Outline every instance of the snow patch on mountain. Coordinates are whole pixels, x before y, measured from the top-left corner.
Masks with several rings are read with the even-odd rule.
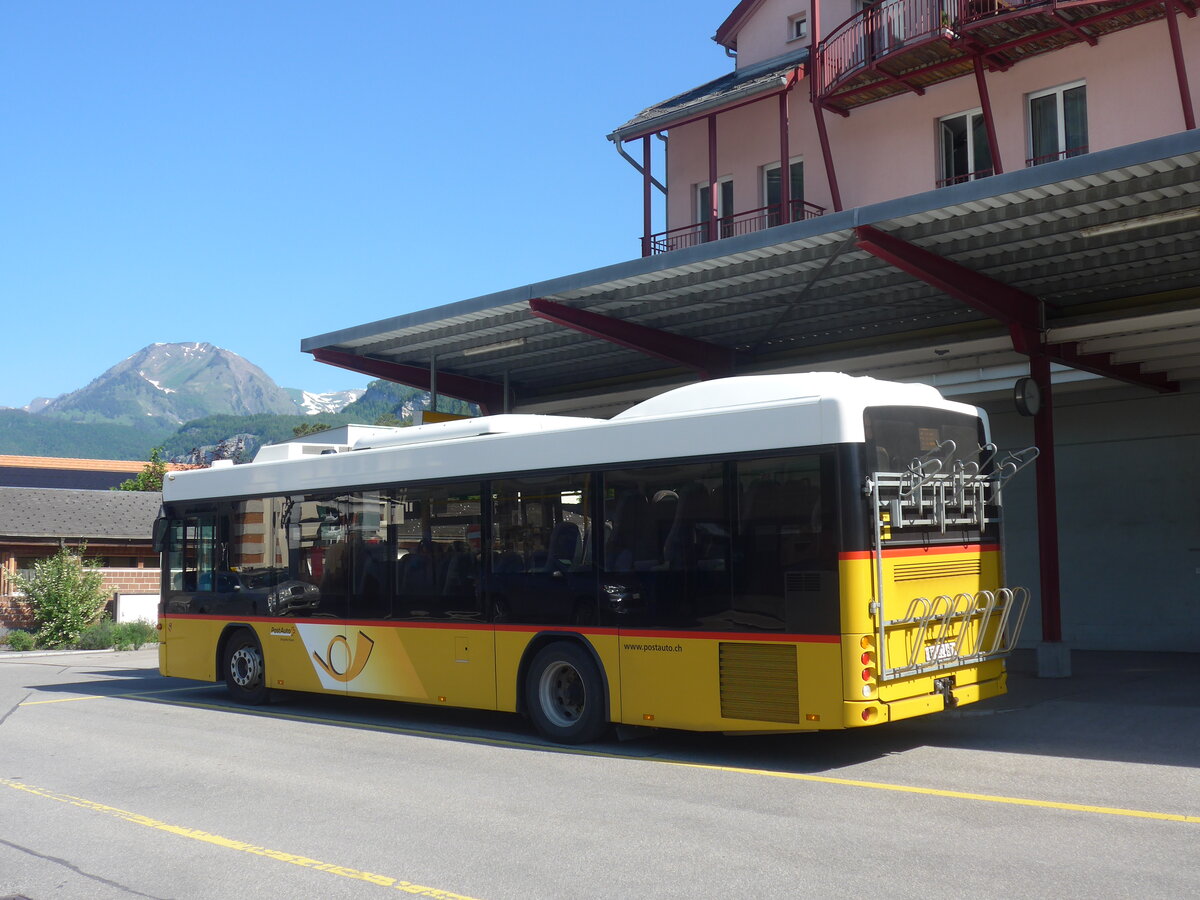
[[[297,402],[306,415],[332,414],[340,412],[348,405],[361,397],[366,391],[361,389],[350,390],[322,393],[317,393],[306,391],[299,391],[300,396]]]
[[[139,371],[138,374],[144,379],[157,389],[167,394],[175,393],[174,389],[164,387],[161,383],[147,376],[144,371]]]

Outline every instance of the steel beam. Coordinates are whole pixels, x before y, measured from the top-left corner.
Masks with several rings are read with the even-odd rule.
[[[528,301],[533,315],[599,339],[660,359],[695,369],[705,379],[732,374],[734,361],[734,350],[725,347],[538,298]]]
[[[1050,361],[1044,354],[1035,353],[1030,356],[1030,374],[1041,390],[1042,403],[1034,418],[1034,439],[1040,453],[1035,462],[1036,490],[1036,512],[1039,554],[1039,574],[1043,641],[1059,644],[1062,640],[1060,569],[1060,560],[1056,490],[1055,445],[1053,425],[1053,394],[1051,382]]]
[[[835,212],[840,212],[843,208],[836,172],[825,121],[823,115],[824,106],[819,102],[814,100],[813,107],[820,145],[833,207]]]
[[[317,361],[363,374],[430,392],[434,387],[430,369],[332,350],[320,348],[311,351]],[[503,387],[496,383],[444,372],[437,372],[436,390],[441,394],[477,404],[485,416],[491,410],[504,408]]]
[[[982,59],[978,54],[973,59],[974,72],[984,120],[989,150],[992,162],[992,169],[994,174],[1003,174],[1004,170],[1001,159],[998,139]],[[972,140],[973,136],[968,134],[968,140]],[[968,125],[970,120],[968,116]]]
[[[1165,0],[1165,10],[1173,58],[1184,121],[1186,130],[1190,130],[1196,128],[1196,119],[1191,97],[1188,76],[1182,48],[1177,17],[1178,6],[1175,0]]]
[[[1151,373],[1143,372],[1140,364],[1115,363],[1111,353],[1082,353],[1078,342],[1065,342],[1044,344],[1042,351],[1050,360],[1078,370],[1085,371],[1141,387],[1149,387],[1161,393],[1171,393],[1180,391],[1179,384],[1167,378],[1164,373]]]
[[[790,159],[789,110],[789,92],[785,91],[779,95],[779,129],[781,162],[780,167],[780,224],[788,224],[791,220]]]
[[[706,240],[710,242],[718,239],[718,218],[720,214],[720,199],[718,179],[716,114],[707,116],[709,208],[706,212],[707,221],[706,230]]]
[[[652,179],[651,168],[652,157],[651,150],[651,136],[647,135],[642,138],[642,149],[643,161],[642,166],[643,188],[643,235],[641,241],[642,257],[649,257],[652,253],[651,241],[652,225],[651,183]]]
[[[1041,302],[1035,297],[871,226],[860,226],[855,229],[858,247],[959,300],[976,310],[1009,326],[1015,350],[1028,354],[1035,348],[1028,345],[1028,334],[1042,331]]]
[[[1144,373],[1139,365],[1115,363],[1108,353],[1090,354],[1080,352],[1078,343],[1071,342],[1044,344],[1040,335],[1045,330],[1041,301],[1032,295],[870,226],[860,226],[855,229],[858,247],[963,302],[972,308],[1000,322],[1009,328],[1015,350],[1029,356],[1041,355],[1054,362],[1112,379],[1162,392],[1177,392],[1180,386],[1160,373]]]

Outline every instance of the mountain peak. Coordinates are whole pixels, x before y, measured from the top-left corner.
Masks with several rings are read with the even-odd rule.
[[[262,413],[295,414],[298,405],[264,371],[237,354],[205,342],[157,343],[147,346],[113,366],[83,388],[53,400],[42,409],[40,414],[76,421],[104,421],[155,427],[215,414],[248,415]]]

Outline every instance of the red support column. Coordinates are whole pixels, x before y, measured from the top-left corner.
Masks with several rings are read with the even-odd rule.
[[[651,135],[647,134],[642,138],[643,172],[643,223],[642,256],[646,257],[652,255],[651,238],[652,220],[651,205]]]
[[[1177,19],[1178,7],[1176,0],[1165,0],[1166,16],[1184,119],[1186,130],[1196,129],[1196,120],[1191,98],[1190,90]]]
[[[717,145],[716,118],[715,114],[707,116],[708,130],[709,195],[709,209],[707,213],[707,241],[715,241],[718,236],[719,194],[717,167]]]
[[[1041,392],[1041,405],[1034,418],[1034,441],[1040,452],[1035,463],[1037,489],[1037,514],[1040,570],[1040,585],[1043,641],[1051,643],[1061,643],[1062,637],[1057,506],[1056,497],[1055,456],[1053,421],[1053,402],[1049,358],[1044,354],[1035,350],[1030,356],[1030,373]]]
[[[780,159],[780,224],[786,224],[791,221],[790,168],[789,107],[789,99],[790,91],[786,90],[779,94]]]
[[[826,127],[823,115],[823,109],[819,102],[814,102],[814,110],[819,139],[834,211],[842,211],[843,208]]]
[[[832,204],[834,211],[842,211],[842,205],[821,103],[817,92],[824,83],[823,68],[823,56],[819,44],[821,37],[819,0],[812,0],[809,11],[810,21],[810,45],[809,62],[811,91],[810,96],[813,107]]]
[[[974,58],[974,72],[981,103],[982,110],[994,174],[1002,174],[1004,170],[1002,164],[989,94],[981,57],[977,54]]]

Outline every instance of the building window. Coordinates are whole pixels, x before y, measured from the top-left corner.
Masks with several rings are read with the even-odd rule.
[[[1076,83],[1028,95],[1028,105],[1030,144],[1030,155],[1026,165],[1036,165],[1085,154],[1088,150],[1086,88],[1084,83]]]
[[[788,41],[794,41],[808,38],[808,33],[807,12],[801,12],[789,17],[788,22]]]
[[[781,167],[778,163],[763,167],[763,195],[768,228],[782,223],[781,208],[781,190],[780,175]],[[790,175],[789,190],[791,211],[787,221],[797,221],[805,218],[803,160],[793,160],[790,164]]]
[[[733,232],[733,183],[731,175],[718,180],[717,214],[718,218],[718,237],[729,237]],[[711,209],[711,195],[710,186],[707,182],[696,185],[697,212],[696,217],[702,240],[707,240],[707,224]]]
[[[984,118],[980,109],[944,118],[938,122],[940,163],[939,187],[987,177],[993,174],[993,167]]]

